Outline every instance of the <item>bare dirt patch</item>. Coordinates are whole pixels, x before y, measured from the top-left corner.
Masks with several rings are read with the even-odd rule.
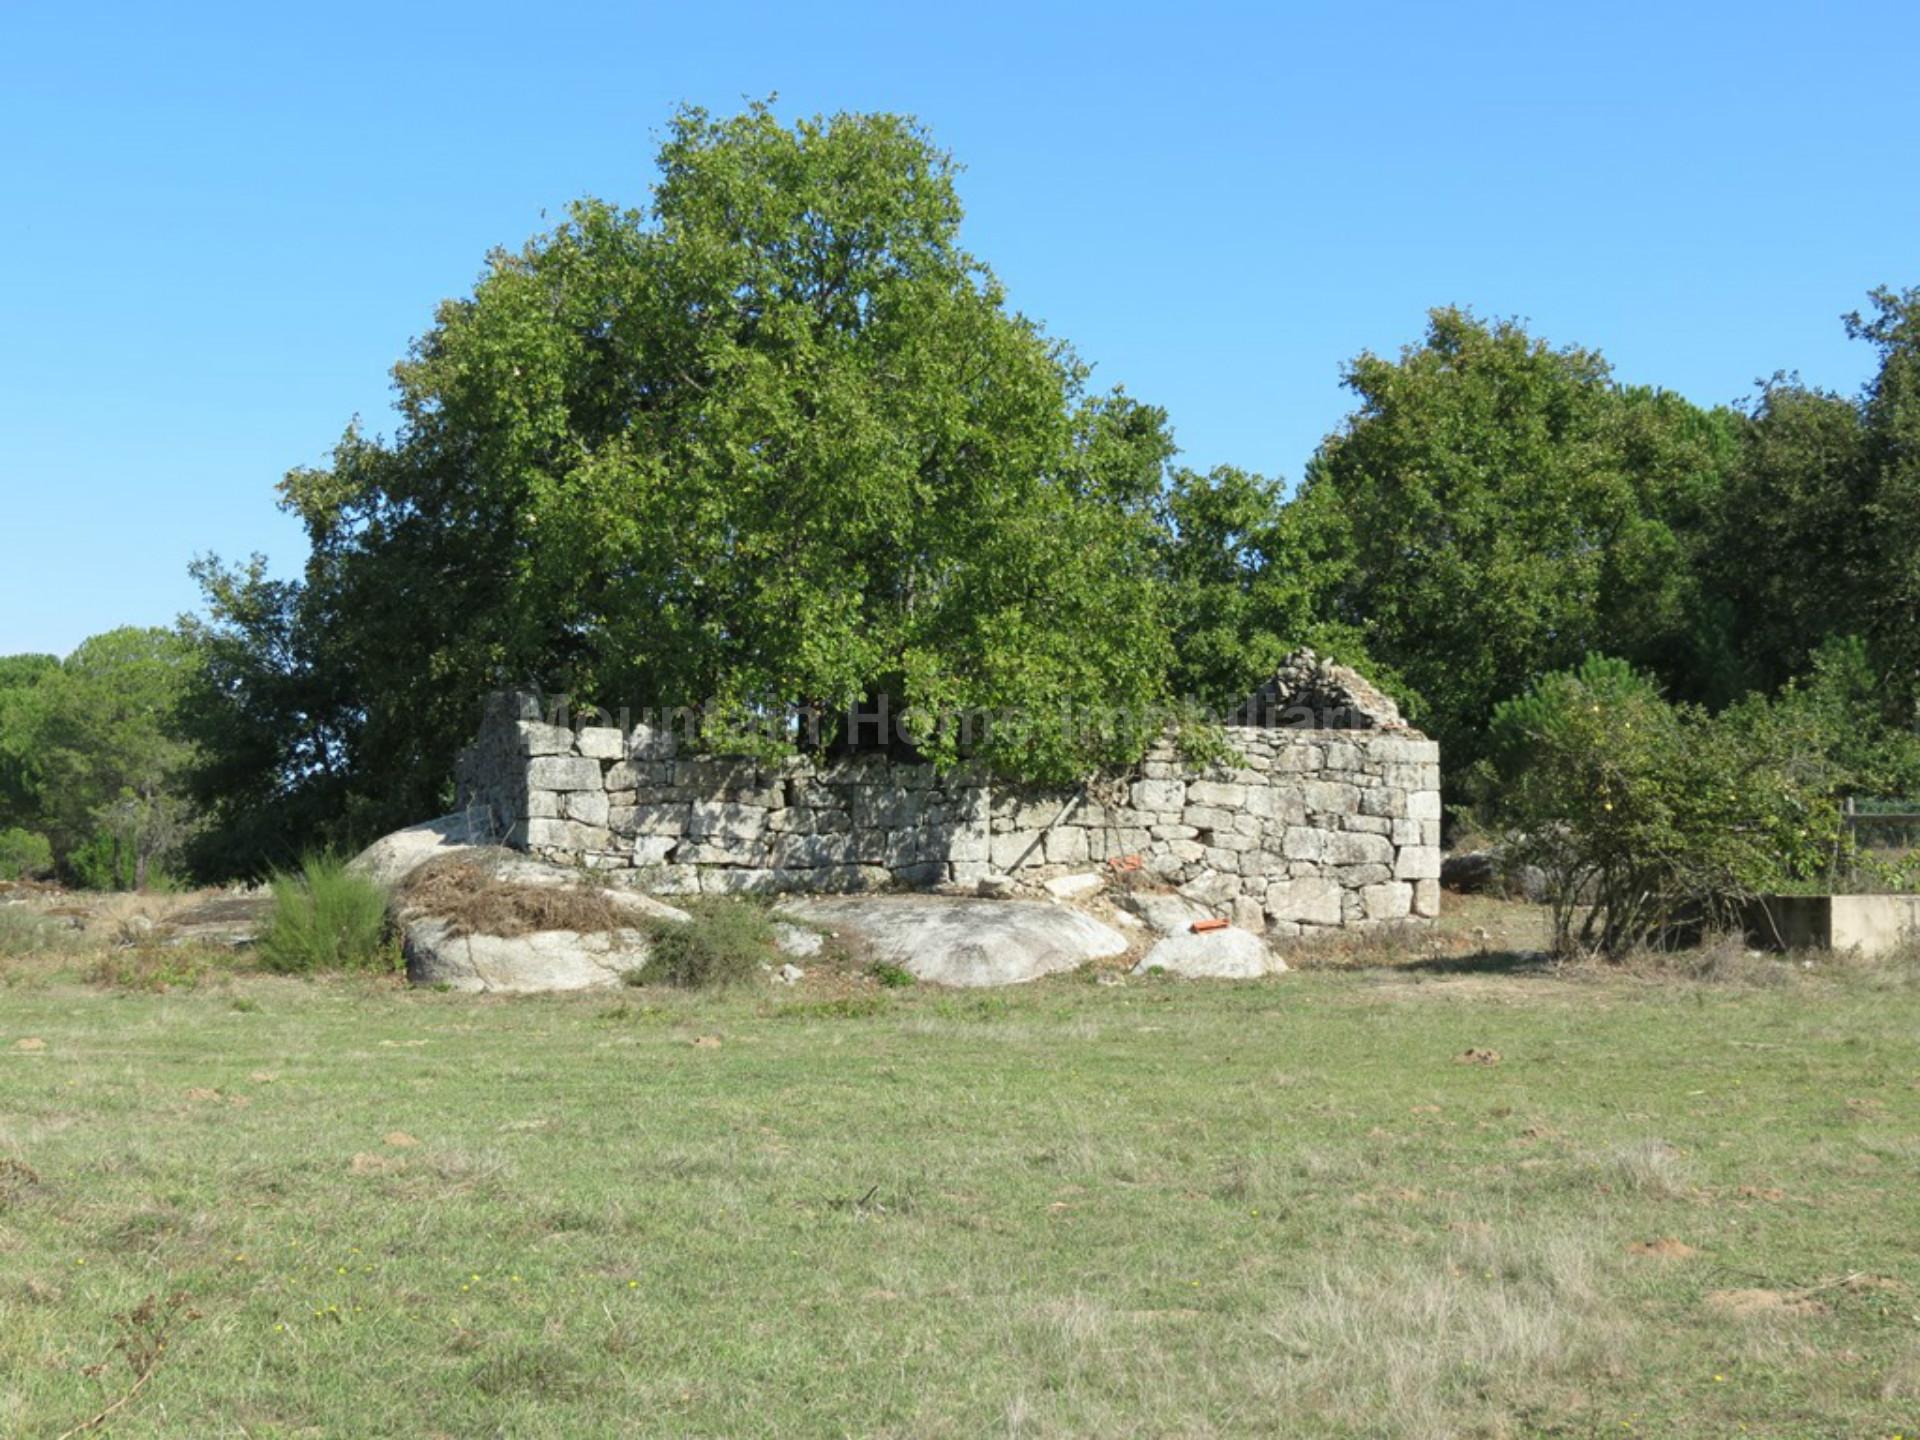
[[[1800,1292],[1784,1292],[1762,1288],[1713,1291],[1706,1295],[1705,1302],[1709,1308],[1738,1318],[1747,1318],[1766,1315],[1795,1317],[1825,1314],[1831,1309],[1825,1302]]]

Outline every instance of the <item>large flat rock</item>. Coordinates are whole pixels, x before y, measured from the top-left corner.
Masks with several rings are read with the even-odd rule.
[[[779,905],[780,913],[839,932],[864,943],[876,959],[898,964],[923,981],[951,986],[978,987],[1023,983],[1126,952],[1128,941],[1118,932],[1081,911],[1037,901],[991,900],[959,897],[902,895],[829,897],[790,900]]]
[[[1120,896],[1116,904],[1139,917],[1152,929],[1162,935],[1178,935],[1187,933],[1194,922],[1219,917],[1219,910],[1181,895],[1149,892],[1130,892]]]

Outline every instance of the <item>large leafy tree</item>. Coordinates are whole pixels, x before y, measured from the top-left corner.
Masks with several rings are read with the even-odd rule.
[[[1862,663],[1880,675],[1871,692],[1855,696],[1881,718],[1913,724],[1916,689],[1920,687],[1920,290],[1872,293],[1870,313],[1847,316],[1848,331],[1878,351],[1878,371],[1859,396],[1849,397],[1805,385],[1796,376],[1777,375],[1762,387],[1746,423],[1715,546],[1702,568],[1727,609],[1738,614],[1742,667],[1758,687],[1771,689],[1810,671],[1834,637],[1857,636],[1867,642]]]
[[[1707,579],[1741,618],[1739,645],[1743,670],[1757,688],[1770,689],[1805,671],[1817,647],[1830,634],[1862,631],[1867,601],[1878,579],[1868,558],[1876,546],[1868,505],[1872,488],[1859,406],[1853,399],[1802,385],[1795,376],[1777,375],[1762,385],[1741,428],[1738,464],[1732,470],[1716,543],[1702,563]]]
[[[912,121],[879,114],[782,125],[762,106],[729,120],[688,109],[675,119],[659,156],[661,179],[645,211],[583,200],[554,231],[492,260],[470,297],[447,302],[395,374],[400,426],[391,441],[350,430],[325,468],[289,474],[282,495],[307,526],[312,555],[299,583],[274,583],[260,571],[207,567],[209,680],[191,712],[209,753],[201,789],[231,834],[246,833],[256,854],[301,839],[416,818],[442,800],[450,760],[489,685],[529,681],[606,705],[695,705],[738,718],[804,702],[829,712],[885,694],[921,750],[951,759],[961,740],[947,713],[994,708],[1028,717],[979,741],[982,755],[1012,773],[1058,778],[1130,752],[1132,733],[1060,718],[1108,701],[1140,709],[1160,696],[1168,656],[1154,567],[1153,499],[1169,448],[1160,414],[1118,395],[1089,396],[1081,363],[1008,306],[994,275],[961,246],[953,164]]]
[[[1276,481],[1225,465],[1204,474],[1186,469],[1173,471],[1160,497],[1161,563],[1175,653],[1172,681],[1179,694],[1218,712],[1228,710],[1270,676],[1292,650],[1306,643],[1343,661],[1373,669],[1356,628],[1326,621],[1321,612],[1329,587],[1339,572],[1309,505],[1287,504]]]
[[[1865,510],[1875,543],[1866,556],[1874,582],[1863,606],[1865,625],[1889,665],[1897,670],[1909,706],[1920,692],[1920,287],[1899,291],[1883,288],[1871,293],[1872,314],[1848,316],[1849,334],[1876,347],[1881,364],[1863,400],[1866,461],[1871,473]]]
[[[1695,566],[1730,463],[1737,415],[1700,411],[1669,393],[1620,387],[1601,355],[1581,348],[1554,348],[1510,322],[1485,323],[1458,309],[1432,312],[1426,338],[1393,361],[1365,353],[1350,365],[1345,381],[1361,402],[1351,418],[1314,456],[1296,506],[1339,572],[1326,591],[1324,618],[1361,630],[1373,655],[1404,678],[1418,696],[1417,712],[1458,763],[1485,752],[1485,723],[1495,703],[1601,646],[1659,670],[1683,694],[1728,687],[1716,671],[1726,648],[1717,617],[1695,580]]]

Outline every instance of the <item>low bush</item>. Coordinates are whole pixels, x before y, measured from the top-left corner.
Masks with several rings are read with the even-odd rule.
[[[110,950],[98,956],[86,972],[89,982],[112,989],[162,993],[175,989],[192,989],[209,976],[233,972],[233,955],[200,947],[146,943]]]
[[[662,983],[685,988],[704,988],[737,984],[760,978],[761,968],[778,955],[772,918],[761,908],[741,901],[716,899],[691,903],[685,907],[692,918],[687,922],[656,920],[648,922],[650,953],[646,965],[631,978],[642,984]]]
[[[66,851],[62,865],[63,877],[79,889],[95,891],[132,890],[134,878],[134,860],[107,833],[95,833]]]
[[[273,915],[257,946],[262,966],[278,972],[302,974],[329,971],[388,971],[399,967],[399,952],[389,933],[387,894],[378,884],[330,855],[307,858],[297,873],[277,872],[270,880],[274,904]]]
[[[46,878],[53,873],[54,865],[51,843],[43,836],[18,827],[0,830],[0,881]]]

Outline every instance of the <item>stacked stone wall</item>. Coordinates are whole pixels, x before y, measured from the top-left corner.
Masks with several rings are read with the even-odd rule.
[[[1182,760],[1170,741],[1156,746],[1133,772],[1062,790],[1010,785],[965,768],[947,773],[874,754],[827,761],[796,758],[774,765],[685,753],[671,733],[643,726],[573,728],[545,723],[534,696],[493,696],[476,743],[460,758],[460,801],[475,828],[540,857],[621,872],[620,880],[663,894],[861,890],[885,887],[972,887],[996,875],[1029,882],[1107,866],[1153,876],[1252,930],[1281,935],[1432,917],[1439,912],[1440,806],[1438,745],[1407,728],[1340,730],[1228,727],[1229,763],[1199,768]]]

